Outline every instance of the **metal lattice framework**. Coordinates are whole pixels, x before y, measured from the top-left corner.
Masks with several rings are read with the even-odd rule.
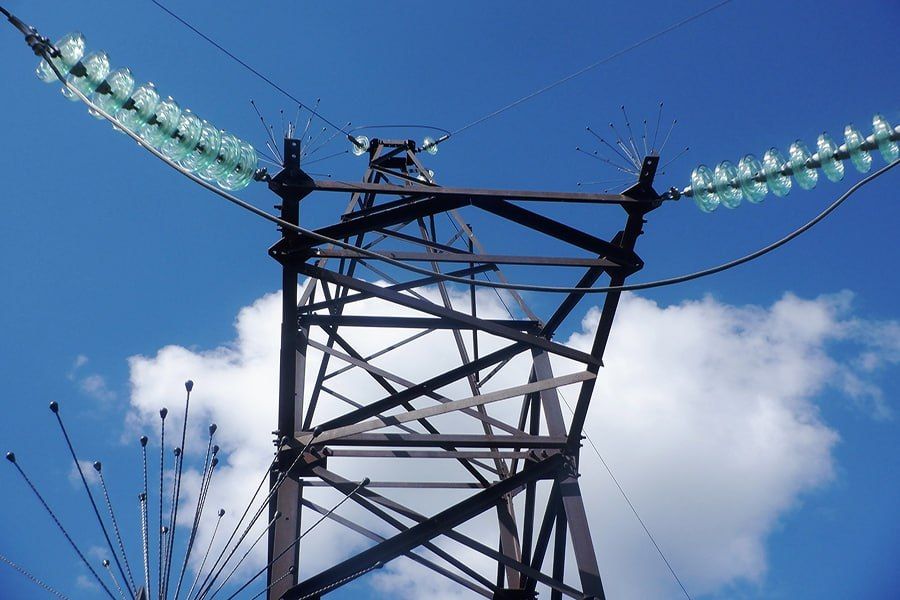
[[[494,319],[479,317],[474,286],[467,286],[472,302],[466,311],[452,304],[449,284],[438,275],[423,276],[375,264],[379,261],[359,251],[327,245],[294,232],[282,231],[283,237],[269,252],[284,267],[278,434],[291,440],[280,449],[280,470],[291,470],[271,509],[282,514],[269,538],[269,599],[317,598],[402,555],[486,598],[531,598],[538,584],[547,585],[553,598],[605,598],[578,479],[578,462],[584,424],[621,292],[607,292],[590,353],[553,342],[553,335],[585,294],[565,294],[547,318],[541,319],[518,292],[509,293],[524,318]],[[488,271],[504,282],[503,265],[530,265],[579,271],[578,287],[590,287],[607,275],[611,286],[619,286],[644,264],[633,250],[647,213],[662,204],[652,185],[659,157],[646,156],[638,183],[619,195],[445,188],[436,185],[411,140],[372,140],[363,183],[315,181],[299,168],[299,139],[285,141],[285,168],[271,179],[270,188],[282,198],[282,219],[298,224],[301,200],[313,191],[350,193],[349,204],[338,222],[314,231],[402,261],[430,266],[434,272],[469,278]],[[302,512],[326,513],[303,495],[303,488],[326,485],[345,495],[397,532],[386,538],[351,520],[331,513],[327,516],[374,541],[370,547],[317,574],[301,579],[298,551],[283,552],[301,533]],[[554,239],[577,251],[578,256],[534,256],[488,253],[459,212],[469,206],[513,225]],[[451,331],[457,359],[452,369],[440,364],[428,378],[414,382],[375,364],[376,358],[441,329]],[[375,458],[392,461],[397,474],[413,473],[403,461],[435,459],[458,466],[456,480],[372,482],[353,493],[358,484],[337,472],[338,460],[366,461]],[[613,206],[624,210],[624,227],[608,240],[532,211],[537,203],[588,204],[613,217]],[[449,489],[472,492],[461,501],[424,515],[381,492],[378,488],[413,488],[423,495]],[[347,340],[350,328],[393,328],[416,332],[366,355]],[[488,392],[481,390],[512,358],[530,360],[530,375],[520,385]],[[497,575],[480,573],[434,541],[441,535],[495,562]],[[382,391],[380,398],[337,392],[336,380],[349,373],[364,372]],[[479,515],[495,512],[497,527],[486,541],[461,533],[459,527]],[[347,306],[374,298],[399,308],[390,315],[348,314]],[[577,385],[577,398],[570,420],[563,417],[558,389]],[[579,582],[564,582],[564,562],[569,541],[577,564]],[[490,414],[500,401],[516,404],[517,420]],[[311,349],[323,353],[314,380],[307,378],[307,355]],[[578,366],[572,373],[555,374],[550,357],[563,357]],[[319,417],[323,404],[342,407],[337,416]],[[536,493],[540,481],[550,486],[549,496]],[[436,224],[451,221],[453,228],[446,235]],[[515,496],[524,494],[523,510],[516,511]],[[372,272],[390,285],[371,283]],[[298,277],[306,278],[305,287],[298,294]]]

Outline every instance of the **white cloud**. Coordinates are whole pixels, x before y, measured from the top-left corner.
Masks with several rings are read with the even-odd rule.
[[[105,403],[109,403],[117,397],[116,393],[109,388],[106,378],[99,374],[95,373],[80,376],[79,373],[89,362],[89,358],[83,354],[79,354],[73,362],[72,366],[67,374],[67,378],[71,381],[76,382],[80,391],[84,394],[93,399]]]
[[[79,386],[81,391],[90,397],[105,402],[114,400],[116,396],[115,392],[109,389],[106,379],[102,376],[97,374],[92,374],[80,379]]]
[[[78,464],[83,475],[88,484],[93,486],[99,484],[99,475],[93,466],[93,462],[88,460],[79,460]],[[83,484],[81,477],[79,473],[79,468],[73,464],[70,468],[68,475],[68,479],[73,486],[80,488]]]
[[[665,307],[631,294],[623,298],[585,427],[680,575],[695,594],[714,591],[739,581],[760,581],[767,572],[766,538],[806,494],[831,480],[835,466],[832,451],[839,435],[820,418],[815,401],[828,388],[864,405],[877,418],[891,413],[873,373],[898,361],[897,339],[883,333],[900,325],[867,321],[851,316],[851,294],[845,293],[808,300],[788,294],[769,307],[727,305],[710,298]],[[203,454],[208,422],[220,425],[216,438],[223,449],[196,547],[205,549],[219,506],[226,508],[218,540],[227,537],[272,458],[271,431],[275,422],[280,305],[280,294],[269,294],[241,310],[236,321],[237,337],[232,343],[204,352],[168,345],[153,356],[131,358],[132,427],[158,425],[158,410],[186,378],[197,382],[191,400],[189,452]],[[589,446],[582,451],[582,484],[607,590],[618,597],[664,598],[672,595],[672,581]],[[437,332],[377,360],[377,365],[413,381],[459,360],[449,332]],[[453,584],[402,558],[369,579],[388,597],[467,598]],[[304,547],[304,573],[314,572],[370,543],[329,521],[317,527]],[[349,479],[402,479],[390,461],[334,462],[335,469]],[[408,334],[384,330],[374,335],[348,330],[351,342],[364,355]],[[364,402],[385,394],[369,377],[353,372],[340,390]],[[522,356],[498,375],[492,389],[524,383],[528,366]],[[599,314],[592,308],[566,344],[588,349]],[[362,521],[383,536],[393,532],[349,502],[338,513]],[[494,295],[479,296],[479,315],[502,318],[505,313]],[[426,495],[385,492],[424,512],[435,512]],[[325,507],[333,505],[340,497],[319,487],[304,494]],[[374,314],[386,308],[376,300],[351,304],[353,314]],[[181,400],[174,403],[167,421],[167,437],[180,429]],[[195,472],[186,476],[185,495],[189,503],[195,499],[199,481]],[[438,480],[455,478],[430,464],[413,468]],[[455,399],[469,395],[466,385],[452,385],[441,392]],[[313,380],[321,355],[311,350],[306,382]],[[343,410],[337,401],[322,401],[323,419]],[[242,573],[264,565],[263,544]],[[491,406],[493,416],[515,412],[511,402]],[[490,531],[489,521],[469,523],[464,531]],[[441,492],[441,502],[452,503],[464,494]],[[475,553],[466,553],[468,565],[487,565]],[[453,414],[435,420],[444,426],[460,423]],[[498,343],[486,338],[480,340],[483,355]],[[559,374],[573,370],[562,359],[555,364]],[[188,525],[193,513],[185,509],[183,522]],[[462,293],[453,300],[468,302]]]
[[[94,579],[83,574],[81,574],[76,577],[75,584],[78,589],[89,591],[101,591],[99,586]]]

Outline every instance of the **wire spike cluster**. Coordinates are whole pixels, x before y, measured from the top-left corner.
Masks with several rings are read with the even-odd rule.
[[[305,446],[286,470],[276,471],[277,456],[267,467],[260,484],[210,568],[206,569],[225,511],[221,508],[215,513],[213,531],[202,560],[185,595],[180,595],[214,474],[219,461],[220,447],[213,443],[218,427],[213,423],[209,427],[201,480],[190,528],[182,544],[185,548],[177,579],[173,578],[172,567],[177,565],[178,513],[186,447],[192,380],[185,384],[186,395],[182,423],[181,445],[173,448],[172,487],[168,493],[165,489],[166,471],[165,425],[169,411],[165,408],[160,410],[160,478],[157,538],[158,544],[156,579],[151,581],[148,462],[147,449],[150,439],[143,434],[139,439],[141,451],[141,490],[138,495],[140,518],[138,535],[131,538],[121,529],[112,502],[103,464],[99,461],[91,463],[105,500],[108,516],[105,520],[97,507],[91,488],[61,415],[59,404],[53,401],[49,408],[55,416],[74,464],[81,475],[84,490],[90,501],[97,522],[107,543],[105,549],[110,554],[98,563],[107,573],[108,583],[104,581],[26,473],[13,452],[7,452],[6,457],[36,497],[100,588],[110,600],[135,600],[139,598],[210,600],[229,586],[239,586],[232,598],[252,584],[259,574],[242,583],[233,580],[234,574],[282,516],[278,510],[249,544],[245,542],[262,514],[268,509],[280,486],[309,449],[315,436]],[[37,586],[63,600],[67,597],[5,557],[0,555],[0,560]],[[140,586],[136,584],[127,554],[133,540],[140,547],[143,578]],[[272,472],[278,473],[274,483],[257,507],[257,498]],[[368,483],[367,478],[332,508],[331,513]],[[106,525],[110,524],[117,543],[114,547]],[[169,513],[165,514],[163,496],[169,496]],[[288,440],[284,437],[278,444],[278,452],[286,447]],[[281,552],[287,552],[299,542],[299,538]],[[316,526],[317,522],[303,533],[303,537]],[[243,550],[236,562],[231,559]],[[253,516],[244,523],[253,508]],[[227,576],[220,578],[230,566]]]
[[[589,151],[577,146],[576,151],[598,160],[622,174],[614,178],[577,182],[576,186],[599,185],[606,185],[605,193],[614,187],[627,185],[636,181],[640,174],[644,158],[647,156],[660,154],[665,146],[677,121],[674,119],[658,151],[656,147],[661,122],[663,103],[660,101],[655,128],[651,139],[647,119],[642,120],[640,129],[641,139],[639,144],[625,106],[620,106],[627,137],[621,135],[613,122],[608,123],[613,138],[603,137],[589,126],[585,129],[612,154],[601,154],[600,150]],[[671,159],[668,164],[676,160],[685,153],[686,149]]]
[[[804,142],[798,139],[790,146],[787,158],[774,146],[766,151],[761,161],[751,154],[747,154],[735,165],[725,159],[713,169],[701,164],[691,172],[691,185],[680,191],[675,188],[669,192],[675,198],[681,195],[693,198],[700,211],[712,212],[721,205],[731,209],[739,206],[743,197],[752,203],[760,203],[769,192],[782,198],[791,192],[793,180],[802,189],[813,189],[817,183],[819,168],[832,183],[842,180],[845,172],[843,161],[849,160],[860,173],[867,173],[872,167],[871,151],[877,150],[888,165],[900,157],[900,126],[894,128],[882,114],[875,114],[872,120],[873,133],[866,138],[852,123],[844,128],[845,143],[838,146],[826,131],[817,137],[816,153],[811,153]]]

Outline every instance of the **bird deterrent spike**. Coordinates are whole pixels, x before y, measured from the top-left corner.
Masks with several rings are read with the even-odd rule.
[[[598,160],[607,164],[624,173],[632,175],[636,175],[636,173],[613,162],[609,160],[604,157],[598,155],[596,151],[594,153],[590,153],[584,150],[579,147],[576,147],[575,150]]]
[[[111,600],[115,600],[115,598],[110,590],[103,582],[100,577],[85,557],[79,546],[75,543],[54,512],[49,506],[34,484],[17,461],[16,455],[12,452],[7,452],[6,456],[7,460],[13,464],[17,471],[36,497],[46,512],[51,518],[84,565],[86,566],[93,577],[109,597]]]
[[[656,143],[659,131],[663,106],[663,102],[660,100],[658,112],[658,116],[654,132],[653,140],[651,146],[651,152],[654,152],[656,147]]]
[[[113,545],[83,471],[81,464],[78,459],[72,442],[69,436],[59,411],[59,405],[55,402],[50,402],[50,409],[56,418],[57,422],[75,466],[77,470],[97,521],[100,527],[110,552],[113,556],[118,570],[121,576],[123,581],[127,580],[124,570],[113,548]]]
[[[625,145],[622,141],[622,137],[618,132],[612,122],[610,122],[609,125],[613,132],[616,137],[615,144],[624,151],[628,158],[629,162],[633,164],[637,169],[641,168],[636,157],[632,155],[631,151]]]
[[[658,154],[662,154],[674,128],[677,123],[677,119],[673,119],[672,123],[662,144],[658,153]]]
[[[114,532],[121,556],[124,563],[127,576],[131,591],[136,591],[137,587],[134,582],[133,576],[127,556],[116,516],[111,501],[102,470],[102,462],[96,461],[93,466],[97,473],[108,511],[113,527]]]
[[[621,109],[625,120],[626,127],[629,133],[629,141],[632,149],[636,158],[640,158],[640,153],[637,148],[635,138],[630,124],[630,120],[627,115],[626,110],[624,105],[621,105]]]
[[[614,153],[624,160],[628,164],[633,165],[632,161],[625,155],[619,150],[608,142],[589,127],[586,127],[587,131],[590,133],[602,143],[612,150]]]

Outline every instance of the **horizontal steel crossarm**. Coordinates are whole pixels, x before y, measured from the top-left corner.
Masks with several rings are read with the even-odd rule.
[[[288,591],[284,596],[284,600],[297,600],[307,594],[316,592],[377,563],[386,563],[443,534],[454,533],[453,529],[487,510],[493,509],[501,498],[531,481],[551,477],[561,468],[565,460],[562,455],[555,455],[532,465],[526,469],[485,489],[414,526],[370,548],[365,550],[318,574],[307,579]],[[516,568],[531,571],[526,565],[519,563]],[[576,598],[583,596],[575,590],[571,590]],[[518,563],[507,557],[502,557],[507,561]],[[496,552],[485,546],[492,553]]]
[[[431,302],[421,300],[325,269],[307,264],[298,266],[298,270],[308,275],[330,283],[369,293],[384,300],[421,312],[448,319],[461,324],[472,325],[487,333],[519,342],[589,365],[602,366],[602,361],[594,356],[550,340],[497,325],[462,312],[449,309]]]
[[[370,458],[399,458],[422,459],[454,459],[458,458],[479,459],[489,459],[496,458],[505,460],[516,459],[534,459],[530,451],[442,451],[420,450],[382,450],[360,449],[333,449],[327,446],[323,452],[326,456],[340,458],[347,457]]]
[[[479,329],[473,324],[461,325],[441,319],[430,317],[404,317],[380,316],[311,314],[303,317],[304,324],[308,326],[324,326],[417,329]],[[522,331],[536,331],[541,325],[535,321],[508,319],[493,319],[485,321]]]
[[[457,252],[421,252],[380,250],[379,254],[391,259],[410,262],[439,262],[525,265],[540,266],[585,267],[601,267],[605,269],[617,269],[622,267],[618,264],[606,258],[551,256],[506,255]],[[314,251],[313,258],[340,258],[380,260],[355,250],[329,248]]]
[[[493,597],[494,585],[489,589],[481,587],[414,552],[408,552],[404,556],[442,575],[484,597],[489,599]],[[304,498],[300,501],[302,505],[344,526],[349,529],[377,542],[384,541],[384,537],[347,519],[336,514],[323,507]]]
[[[513,387],[436,405],[391,416],[381,416],[363,422],[323,431],[315,437],[317,443],[324,443],[347,436],[452,412],[465,408],[469,408],[519,396],[580,382],[595,378],[596,374],[584,371]],[[300,443],[307,444],[312,440],[313,434],[300,432],[295,436]]]
[[[302,313],[309,313],[320,310],[332,309],[353,302],[369,299],[373,295],[365,293],[357,293],[339,298],[335,298],[330,301],[324,301],[298,307]],[[386,289],[397,291],[402,291],[430,285],[442,280],[441,275],[435,275],[397,284],[396,285],[386,286]],[[473,274],[496,270],[495,266],[487,264],[483,264],[469,268],[452,271],[446,274],[461,277]]]
[[[579,203],[631,205],[651,205],[648,201],[617,194],[599,194],[564,192],[521,190],[504,190],[444,187],[421,185],[402,185],[342,182],[338,181],[317,180],[301,183],[297,186],[309,191],[358,192],[404,196],[416,194],[432,196],[443,199],[470,198],[484,199]]]
[[[402,385],[407,388],[416,387],[414,383],[373,365],[369,362],[357,356],[350,356],[313,340],[308,340],[309,345],[361,369],[381,377],[386,380]],[[501,421],[485,415],[481,415],[477,411],[470,409],[463,409],[461,412],[486,423],[490,423],[510,433],[519,433],[520,430]],[[450,399],[435,392],[427,391],[421,394],[441,402],[450,402]],[[359,408],[365,405],[354,402],[348,402]]]
[[[478,482],[441,481],[431,481],[427,482],[417,481],[370,481],[366,486],[370,488],[403,489],[483,489],[488,486]],[[301,487],[330,487],[330,484],[322,481],[310,480],[301,480]],[[491,484],[496,482],[489,482]]]
[[[462,448],[502,448],[561,449],[566,448],[567,438],[561,436],[511,435],[457,434],[436,434],[364,433],[356,434],[333,440],[329,444],[336,446],[409,447],[439,447],[450,446]]]

